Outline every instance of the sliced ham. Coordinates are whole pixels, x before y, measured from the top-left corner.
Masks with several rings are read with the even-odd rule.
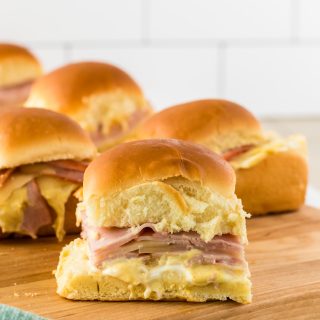
[[[8,169],[4,169],[0,170],[0,188],[2,187],[9,178],[13,172],[15,170],[12,168]]]
[[[66,169],[74,170],[76,171],[80,171],[84,172],[89,163],[88,161],[76,161],[74,160],[68,159],[66,160],[58,160],[47,162],[47,164],[52,166],[55,167]]]
[[[17,85],[8,86],[0,88],[0,107],[3,106],[8,106],[15,105],[19,104],[23,102],[28,98],[32,84],[33,81],[27,81]]]
[[[249,145],[245,145],[238,147],[230,149],[223,153],[223,157],[226,161],[230,161],[234,159],[236,157],[250,150],[255,146],[251,144]]]
[[[46,175],[58,177],[62,179],[67,180],[71,182],[77,183],[81,184],[83,180],[84,171],[80,171],[67,169],[58,167],[53,168],[54,171],[45,171],[41,174]]]
[[[50,208],[40,193],[39,187],[34,179],[27,184],[27,188],[28,204],[25,208],[24,211],[23,221],[21,225],[21,230],[26,233],[30,235],[31,237],[35,238],[39,229],[44,226],[52,224],[52,217],[50,212]]]
[[[182,232],[171,234],[163,232],[156,232],[153,224],[147,223],[133,229],[125,228],[99,228],[88,226],[85,217],[83,219],[83,227],[84,231],[82,236],[86,238],[88,242],[90,251],[90,257],[92,261],[96,266],[100,266],[105,260],[121,257],[125,257],[129,258],[133,257],[150,256],[157,256],[167,252],[173,253],[180,253],[193,249],[197,249],[202,253],[196,257],[189,263],[221,263],[229,265],[242,264],[244,260],[243,253],[243,249],[238,237],[228,234],[214,237],[210,242],[204,242],[196,232]]]
[[[102,228],[90,227],[86,225],[85,219],[83,219],[83,227],[84,231],[82,235],[87,238],[90,246],[94,255],[94,259],[96,262],[98,264],[105,259],[108,255],[113,253],[117,251],[120,247],[137,238],[142,230],[149,228],[153,229],[153,224],[149,223],[144,224],[134,230],[125,228]]]
[[[2,169],[0,172],[0,198],[4,201],[8,198],[13,191],[24,186],[27,188],[28,204],[24,209],[23,216],[23,221],[21,227],[21,231],[35,238],[39,229],[44,226],[51,225],[53,220],[51,213],[51,209],[41,194],[35,178],[42,176],[54,176],[80,185],[83,180],[83,175],[88,163],[84,161],[66,160],[57,160],[48,162],[25,165],[10,169]]]
[[[41,172],[38,173],[40,174],[54,176],[58,177],[62,179],[81,184],[83,180],[83,175],[85,170],[88,165],[88,162],[83,161],[67,160],[55,160],[57,161],[52,161],[44,163],[47,167],[49,169],[45,169]]]
[[[58,177],[65,180],[76,183],[81,184],[83,180],[83,175],[85,170],[89,163],[90,162],[85,161],[65,160],[58,160],[54,161],[46,162],[20,166],[15,168],[5,169],[0,170],[0,189],[15,172],[20,172],[26,174],[31,174],[35,176],[35,177],[43,175],[52,176]]]

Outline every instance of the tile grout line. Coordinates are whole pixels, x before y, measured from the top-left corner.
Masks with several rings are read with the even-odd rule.
[[[225,88],[226,82],[225,84],[226,76],[226,52],[227,46],[225,42],[220,42],[220,43],[217,47],[217,67],[216,74],[217,88],[217,92],[218,98],[221,98],[225,96]]]
[[[148,31],[144,31],[140,40],[129,39],[117,40],[103,40],[91,41],[87,40],[77,41],[70,41],[64,42],[64,45],[69,45],[70,47],[79,49],[91,47],[99,49],[100,48],[140,48],[146,45],[158,48],[183,48],[187,47],[198,48],[215,48],[221,45],[222,40],[208,39],[190,39],[186,40],[182,39],[174,39],[152,40],[149,38]],[[302,48],[316,47],[320,47],[320,39],[307,39],[309,38],[301,39],[297,37],[294,39],[232,39],[223,40],[224,44],[229,47],[239,48],[271,48],[278,47],[289,48],[294,45],[298,45]],[[33,41],[25,43],[28,45],[40,48],[54,49],[61,48],[61,42]],[[144,22],[144,26],[149,23]]]
[[[141,42],[143,46],[147,46],[150,42],[150,5],[149,0],[141,0]]]
[[[299,14],[300,10],[300,5],[299,0],[291,0],[291,36],[293,41],[298,42],[299,42],[299,38],[300,16]]]
[[[63,48],[64,58],[64,62],[66,63],[70,63],[72,60],[73,52],[72,43],[70,42],[64,42],[62,48]]]

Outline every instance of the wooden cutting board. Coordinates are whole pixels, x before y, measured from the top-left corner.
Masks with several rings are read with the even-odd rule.
[[[0,302],[24,309],[52,319],[159,319],[181,320],[192,319],[320,319],[320,211],[306,206],[298,212],[288,214],[274,215],[256,218],[248,221],[248,232],[250,244],[247,248],[247,256],[252,274],[254,299],[252,304],[243,306],[230,301],[226,302],[195,303],[173,302],[76,302],[66,300],[55,294],[55,281],[51,271],[56,267],[59,252],[63,244],[57,242],[52,239],[41,239],[37,240],[21,239],[0,241]],[[70,237],[63,242],[68,244]]]

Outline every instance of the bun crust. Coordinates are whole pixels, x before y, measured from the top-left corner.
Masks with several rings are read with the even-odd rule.
[[[189,102],[171,107],[157,113],[146,119],[137,129],[134,135],[138,139],[161,138],[171,138],[185,140],[205,144],[213,150],[217,152],[231,148],[240,144],[249,144],[256,141],[261,136],[261,129],[258,120],[247,110],[239,105],[229,101],[223,100],[212,100],[201,100]]]
[[[22,83],[27,81],[32,80],[40,76],[42,72],[42,69],[40,64],[36,57],[27,49],[21,46],[10,44],[4,43],[0,43],[0,64],[1,68],[0,79],[0,86],[6,87]]]
[[[222,100],[200,100],[172,107],[153,115],[142,123],[133,134],[132,138],[177,138],[203,144],[211,150],[221,154],[231,149],[248,145],[263,145],[267,138],[262,131],[259,123],[250,112],[236,104]],[[237,178],[236,189],[236,194],[242,201],[244,210],[254,215],[298,209],[304,202],[307,180],[307,164],[302,149],[289,152],[278,152],[267,155],[264,160],[245,169],[235,169]]]
[[[70,115],[73,115],[83,110],[87,109],[87,99],[91,96],[96,94],[119,93],[124,96],[128,96],[135,102],[138,107],[142,109],[146,104],[144,97],[140,88],[134,80],[126,73],[122,70],[110,64],[95,62],[83,62],[66,65],[52,72],[43,76],[34,83],[30,96],[25,106],[33,106],[41,108],[45,108]]]
[[[242,201],[245,210],[255,215],[263,214],[271,212],[278,212],[294,210],[299,208],[304,202],[307,184],[308,169],[306,161],[304,157],[294,152],[281,152],[269,155],[262,161],[256,165],[250,168],[236,170],[237,183],[236,186],[236,194]]]
[[[230,165],[225,161],[205,147],[187,142],[171,139],[151,139],[125,143],[117,146],[102,154],[91,163],[87,169],[84,176],[84,199],[85,201],[92,197],[105,197],[122,191],[133,186],[147,182],[159,181],[174,177],[182,177],[190,181],[195,181],[201,183],[201,185],[212,187],[217,193],[227,197],[233,197],[235,186],[235,175]]]
[[[83,131],[79,125],[64,115],[47,110],[43,110],[31,108],[30,109],[14,107],[0,109],[0,139],[1,143],[0,150],[0,168],[7,168],[14,167],[25,164],[62,159],[73,159],[80,160],[92,158],[95,154],[96,150],[94,145],[85,131]]]

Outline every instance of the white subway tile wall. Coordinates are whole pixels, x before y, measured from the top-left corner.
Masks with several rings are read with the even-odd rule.
[[[245,0],[150,0],[150,38],[155,39],[248,39],[256,38],[260,39],[273,38],[282,38],[291,36],[291,22],[290,18],[291,0],[271,0],[267,1]]]
[[[284,115],[290,113],[290,115],[302,115],[309,111],[320,111],[320,47],[309,47],[289,46],[291,47],[255,48],[250,47],[242,48],[232,48],[226,50],[226,61],[228,61],[225,70],[227,81],[224,88],[224,96],[236,101],[240,101],[249,107],[255,108],[258,104],[260,113],[263,115],[273,114]]]
[[[140,84],[157,110],[187,100],[208,97],[221,97],[234,100],[245,105],[258,115],[274,116],[281,115],[320,114],[320,21],[320,1],[316,0],[116,0],[58,0],[54,1],[32,0],[23,1],[15,0],[0,0],[0,41],[20,42],[30,47],[43,61],[45,69],[49,71],[65,63],[82,60],[100,60],[114,63],[126,69]]]
[[[67,55],[66,56],[66,51],[60,48],[53,47],[53,48],[48,47],[44,46],[31,46],[27,44],[26,44],[34,54],[38,57],[40,57],[43,65],[43,69],[46,71],[47,70],[52,70],[59,67],[64,64],[65,64]]]
[[[72,56],[77,62],[85,59],[94,60],[101,59],[113,63],[129,72],[142,87],[147,97],[153,105],[159,109],[181,102],[204,97],[217,96],[217,78],[215,74],[218,69],[217,62],[217,49],[211,48],[197,48],[187,47],[177,48],[149,47],[141,47],[137,48],[82,49],[75,48],[72,52]]]
[[[0,37],[5,40],[23,41],[44,42],[58,42],[92,41],[140,39],[141,31],[141,0],[93,0],[89,1],[85,0],[51,0],[47,1],[39,0],[1,0],[0,23]]]
[[[299,22],[300,26],[299,31],[299,36],[305,38],[320,38],[320,21],[319,17],[320,9],[320,1],[318,0],[301,0],[300,4],[299,2],[300,7],[299,9],[300,13],[300,17]]]

